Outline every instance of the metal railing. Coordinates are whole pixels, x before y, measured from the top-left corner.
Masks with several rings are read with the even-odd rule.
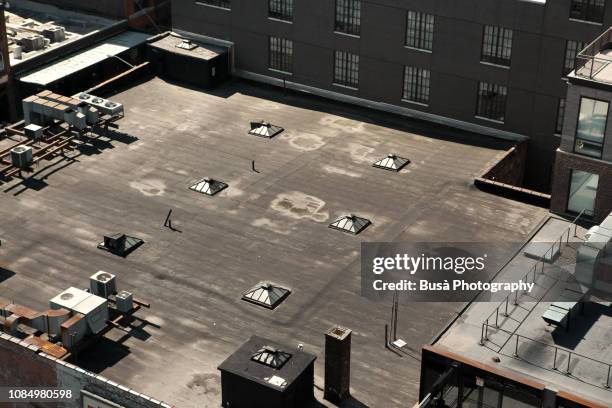
[[[521,279],[527,282],[532,274],[533,277],[531,282],[535,284],[537,275],[538,266],[540,266],[540,273],[544,273],[545,261],[550,252],[550,259],[552,260],[555,253],[554,251],[557,245],[560,253],[565,237],[565,243],[568,244],[570,239],[570,234],[573,226],[573,236],[577,237],[577,222],[584,214],[586,210],[582,210],[572,221],[561,235],[543,255],[541,261],[536,262],[530,269]],[[499,329],[499,322],[500,308],[504,307],[503,317],[509,317],[508,308],[510,299],[513,293],[509,293],[497,306],[482,323],[481,328],[481,335],[480,344],[484,345],[488,339],[487,334],[490,324],[489,322],[495,314],[495,327]],[[515,291],[513,303],[515,306],[519,304],[519,291]]]
[[[612,387],[612,363],[601,361],[552,344],[545,343],[514,332],[507,331],[500,327],[499,322],[500,310],[503,308],[502,316],[509,317],[508,306],[512,293],[509,293],[482,323],[480,345],[485,345],[488,340],[489,328],[494,325],[489,322],[495,317],[495,329],[503,332],[509,335],[508,339],[504,344],[505,346],[514,336],[515,344],[513,356],[518,359],[522,359],[519,353],[519,344],[521,340],[548,348],[554,351],[554,355],[552,363],[552,367],[541,367],[561,372],[563,368],[558,366],[560,355],[567,355],[567,360],[563,373],[567,375],[572,375],[571,368],[572,361],[576,361],[576,358],[583,359],[603,366],[606,371],[606,380],[604,384],[592,384],[598,386],[602,385],[606,388]],[[564,240],[567,245],[573,228],[573,236],[577,237],[577,224],[581,217],[586,213],[583,209],[572,221],[561,235],[559,239],[555,241],[544,255],[543,259],[559,244],[559,252]],[[541,265],[540,273],[543,273],[544,267],[544,260],[538,262],[524,275],[522,279],[528,280],[532,274],[532,282],[535,283],[538,266]],[[514,293],[514,305],[519,305],[518,291]],[[498,351],[501,352],[504,346]],[[530,363],[535,364],[531,360]]]
[[[612,62],[612,58],[597,56],[602,51],[612,47],[612,28],[610,28],[591,43],[576,55],[574,67],[575,75],[585,77],[592,79],[599,73],[601,69]]]
[[[572,375],[571,366],[572,361],[576,361],[575,358],[584,359],[598,364],[604,367],[606,374],[606,382],[603,384],[591,384],[598,386],[602,385],[606,388],[610,388],[612,381],[611,375],[612,373],[612,363],[605,362],[591,357],[580,354],[562,347],[542,342],[517,333],[508,333],[515,337],[515,346],[513,356],[518,359],[522,359],[519,353],[519,343],[521,339],[523,339],[531,344],[536,344],[543,347],[554,350],[554,355],[552,367],[541,367],[544,368],[550,369],[561,372],[567,375]],[[557,364],[560,357],[559,353],[567,355],[567,362],[564,369]]]

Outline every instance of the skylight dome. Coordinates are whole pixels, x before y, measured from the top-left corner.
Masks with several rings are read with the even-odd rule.
[[[410,160],[406,158],[400,157],[394,154],[390,154],[385,157],[374,163],[373,166],[379,168],[387,170],[396,172],[400,170],[410,162]]]
[[[280,133],[284,130],[282,127],[276,126],[264,121],[250,122],[251,131],[250,129],[249,134],[261,137],[268,138],[272,138]]]
[[[366,228],[371,224],[370,220],[350,214],[341,217],[336,220],[329,225],[329,227],[338,230],[356,235]]]
[[[241,299],[270,309],[274,309],[276,307],[291,293],[290,290],[276,285],[269,282],[260,282],[244,293]]]
[[[292,356],[291,354],[275,348],[270,346],[264,346],[252,355],[251,360],[258,362],[272,368],[276,369],[280,369]]]
[[[197,192],[211,196],[213,196],[229,186],[225,183],[211,178],[203,178],[188,188]]]

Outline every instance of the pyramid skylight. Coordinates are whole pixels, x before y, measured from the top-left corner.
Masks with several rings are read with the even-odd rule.
[[[264,346],[252,355],[251,360],[258,362],[272,368],[276,369],[280,369],[292,356],[291,354],[275,348],[270,346]]]
[[[393,154],[390,154],[385,157],[374,163],[373,166],[379,168],[387,170],[396,172],[400,170],[405,166],[410,163],[410,160]]]
[[[329,227],[335,229],[345,232],[357,235],[371,224],[371,221],[367,219],[350,214],[349,215],[343,216],[339,218],[330,224]]]
[[[290,290],[276,285],[269,282],[261,282],[250,289],[243,294],[242,299],[243,300],[265,307],[269,309],[273,309],[276,307],[291,293]]]
[[[228,187],[226,183],[210,178],[203,178],[188,188],[197,192],[211,196],[213,196]]]
[[[259,121],[255,122],[251,122],[250,125],[251,129],[249,132],[249,134],[261,137],[268,138],[272,138],[280,133],[284,130],[282,127],[276,126],[264,121]]]

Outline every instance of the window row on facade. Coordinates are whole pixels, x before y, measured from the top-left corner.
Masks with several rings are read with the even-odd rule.
[[[359,35],[360,20],[361,12],[361,0],[335,0],[336,28],[337,31],[348,32],[352,34]],[[569,13],[569,17],[572,19],[597,23],[602,23],[604,18],[605,6],[605,0],[571,0]],[[276,18],[291,21],[293,20],[293,0],[268,0],[270,16]],[[231,0],[196,0],[196,3],[218,7],[226,9],[231,9]],[[425,18],[424,23],[429,25],[429,14],[424,14]]]
[[[600,157],[607,120],[608,102],[597,101],[583,97],[580,109],[576,139],[575,151],[580,154],[595,157]],[[506,105],[508,94],[508,88],[504,85],[480,81],[477,90],[476,117],[501,123],[505,123]],[[425,105],[429,104],[431,81],[431,71],[425,68],[405,65],[404,69],[401,100]],[[335,50],[333,57],[333,84],[354,89],[359,89],[360,55],[344,51]],[[294,48],[293,41],[288,39],[269,36],[269,56],[268,65],[269,69],[289,75],[293,73],[293,64]],[[565,99],[561,98],[558,102],[554,133],[561,135],[565,113]]]
[[[480,82],[478,90],[478,99],[476,116],[504,123],[507,90],[505,86]],[[431,71],[425,68],[410,66],[405,66],[403,79],[402,100],[425,105],[429,104],[431,77]],[[359,89],[359,79],[360,59],[359,55],[344,51],[335,50],[333,58],[333,84],[354,89]],[[269,36],[269,69],[287,74],[293,74],[293,41],[282,38]]]
[[[509,67],[511,63],[513,39],[513,29],[492,25],[483,26],[481,57],[482,62]],[[405,46],[411,48],[429,52],[433,52],[435,17],[431,14],[411,10],[406,12]],[[335,0],[335,15],[334,32],[356,36],[361,36],[361,0]],[[294,0],[269,0],[269,17],[285,21],[293,21],[293,8]],[[585,46],[584,42],[572,40],[567,40],[562,72],[564,76],[574,69],[575,59],[577,55]],[[581,0],[572,2],[572,9],[571,16],[578,18],[579,11],[584,14],[583,19],[593,18],[596,10],[600,10],[599,5],[605,0]],[[198,3],[203,3],[219,7],[230,8],[230,0],[198,0]]]

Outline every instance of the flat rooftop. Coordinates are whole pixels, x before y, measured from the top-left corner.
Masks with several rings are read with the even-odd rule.
[[[82,38],[104,30],[118,23],[118,21],[71,10],[62,9],[49,4],[27,0],[9,1],[10,6],[6,12],[6,23],[9,42],[9,54],[11,65],[17,66],[24,61],[58,48],[63,47]],[[13,52],[17,42],[17,38],[34,34],[39,34],[43,27],[58,26],[65,28],[65,39],[60,42],[51,42],[43,48],[22,53],[21,57],[17,58]]]
[[[502,301],[497,326],[495,327],[497,302],[476,302],[471,304],[436,344],[463,356],[531,378],[554,389],[563,390],[608,407],[612,397],[612,391],[606,387],[608,373],[608,364],[612,364],[612,312],[609,302],[596,302],[586,303],[583,310],[575,308],[569,328],[549,325],[541,318],[554,301],[558,301],[557,296],[549,296],[572,284],[558,277],[568,278],[566,275],[557,275],[547,265],[543,272],[536,275],[536,287],[531,294],[520,296],[515,306],[512,297],[508,308],[508,317],[504,316],[506,303]],[[549,247],[570,229],[569,243],[565,237],[559,256],[552,263],[571,273],[576,261],[576,252],[584,239],[585,229],[578,226],[574,237],[574,227],[566,220],[551,216],[534,235],[531,241]],[[517,281],[529,272],[536,261],[519,252],[498,275],[498,281],[508,282]],[[480,344],[484,322],[490,315],[488,335],[484,345]],[[500,357],[500,362],[494,362],[493,357]],[[529,275],[530,282],[533,275]]]
[[[49,300],[69,287],[88,287],[88,277],[100,269],[116,274],[119,288],[151,302],[151,309],[136,313],[145,323],[136,322],[124,331],[114,330],[79,357],[78,365],[164,401],[183,407],[217,406],[220,402],[220,375],[216,367],[254,334],[294,347],[302,342],[305,351],[316,355],[315,384],[323,389],[324,333],[335,324],[352,329],[352,391],[354,406],[407,406],[418,399],[421,345],[429,342],[463,306],[455,303],[416,303],[400,309],[398,325],[407,353],[400,356],[384,348],[384,325],[390,321],[391,302],[375,302],[360,296],[360,243],[366,241],[493,241],[522,242],[546,216],[547,210],[484,193],[473,186],[473,179],[507,147],[503,142],[423,123],[242,82],[230,82],[211,92],[200,92],[155,78],[110,97],[126,106],[126,117],[118,122],[122,133],[56,161],[42,163],[32,179],[0,185],[0,231],[2,258],[0,269],[0,295],[37,310],[46,310]],[[274,311],[240,300],[243,292],[267,279],[293,291]],[[95,248],[105,233],[121,232],[144,239],[145,244],[124,259]],[[370,219],[373,224],[356,237],[327,227],[332,220],[348,212]],[[250,120],[265,120],[286,129],[272,140],[248,135]],[[412,163],[397,174],[372,167],[372,163],[390,153],[409,158]],[[214,177],[230,186],[212,198],[188,189],[202,177]],[[170,208],[175,232],[162,226]]]

